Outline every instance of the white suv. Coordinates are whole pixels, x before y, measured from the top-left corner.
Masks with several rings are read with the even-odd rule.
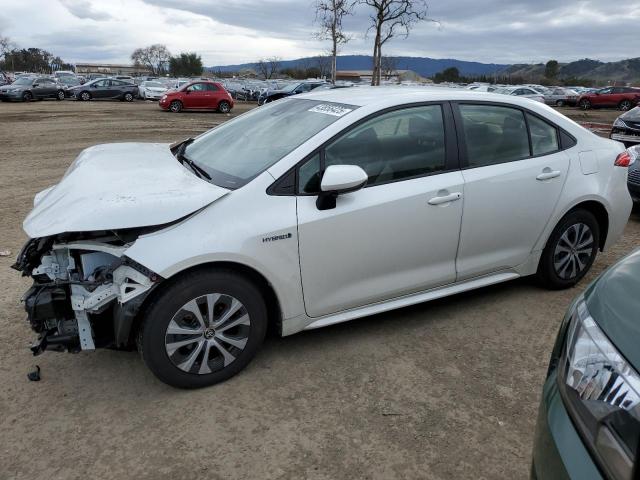
[[[200,387],[228,379],[248,364],[262,342],[269,323],[284,336],[534,274],[550,289],[574,286],[591,267],[597,252],[619,239],[633,206],[626,187],[627,167],[632,160],[620,143],[598,137],[541,103],[513,97],[464,91],[377,87],[333,90],[287,98],[251,111],[182,144],[109,144],[83,150],[57,185],[37,195],[23,227],[30,238],[13,266],[35,280],[23,300],[32,326],[40,335],[32,350],[90,350],[98,347],[137,348],[148,366],[163,382],[180,387]]]

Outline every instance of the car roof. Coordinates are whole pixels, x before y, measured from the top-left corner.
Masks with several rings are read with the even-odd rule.
[[[365,106],[392,103],[397,105],[414,102],[445,101],[457,100],[496,101],[519,104],[518,100],[512,97],[490,92],[479,92],[471,90],[449,88],[445,87],[421,87],[387,86],[367,87],[358,87],[324,90],[317,92],[315,90],[305,94],[296,96],[296,98],[302,98],[348,104],[361,107]],[[531,102],[525,99],[526,102]]]

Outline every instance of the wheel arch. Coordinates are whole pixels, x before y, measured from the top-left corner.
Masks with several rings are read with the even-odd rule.
[[[600,252],[604,249],[609,231],[609,213],[605,205],[600,201],[593,199],[586,199],[578,202],[567,209],[550,228],[546,239],[544,245],[548,242],[550,236],[557,225],[570,213],[580,209],[585,210],[593,214],[597,221],[600,230],[599,247]]]
[[[137,333],[145,314],[146,310],[153,300],[162,294],[164,290],[184,275],[199,271],[215,269],[232,271],[245,277],[258,287],[264,297],[267,309],[268,326],[269,330],[281,336],[282,328],[282,313],[280,301],[273,286],[262,273],[250,266],[234,261],[212,261],[191,266],[175,273],[163,281],[146,296],[128,325],[114,325],[114,332],[116,332],[116,344],[121,345],[135,345],[135,340]]]

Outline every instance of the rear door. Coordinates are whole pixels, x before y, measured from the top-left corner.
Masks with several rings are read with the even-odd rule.
[[[298,197],[297,202],[300,263],[306,312],[311,317],[322,316],[455,282],[455,262],[462,210],[463,180],[457,164],[457,150],[453,128],[444,129],[445,120],[452,125],[449,105],[433,104],[400,109],[379,114],[351,128],[308,159],[297,172]],[[327,166],[348,164],[361,166],[369,176],[367,186],[359,191],[339,196],[334,209],[319,210],[316,205],[321,175]]]
[[[457,128],[460,136],[465,190],[459,250],[456,263],[459,281],[502,270],[511,269],[526,262],[550,218],[562,191],[569,167],[569,157],[559,148],[559,134],[557,128],[540,117],[519,108],[501,104],[475,103],[460,103],[455,108]]]
[[[222,91],[219,87],[212,83],[206,83],[205,86],[205,94],[206,108],[213,109],[217,109],[219,101],[222,99]]]

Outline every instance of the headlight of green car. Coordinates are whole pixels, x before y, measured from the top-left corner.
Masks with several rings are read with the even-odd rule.
[[[580,300],[576,304],[571,315],[559,371],[559,387],[575,425],[586,444],[608,477],[618,480],[630,480],[639,478],[640,472],[637,468],[640,444],[640,376],[617,350],[590,315],[584,300]]]

